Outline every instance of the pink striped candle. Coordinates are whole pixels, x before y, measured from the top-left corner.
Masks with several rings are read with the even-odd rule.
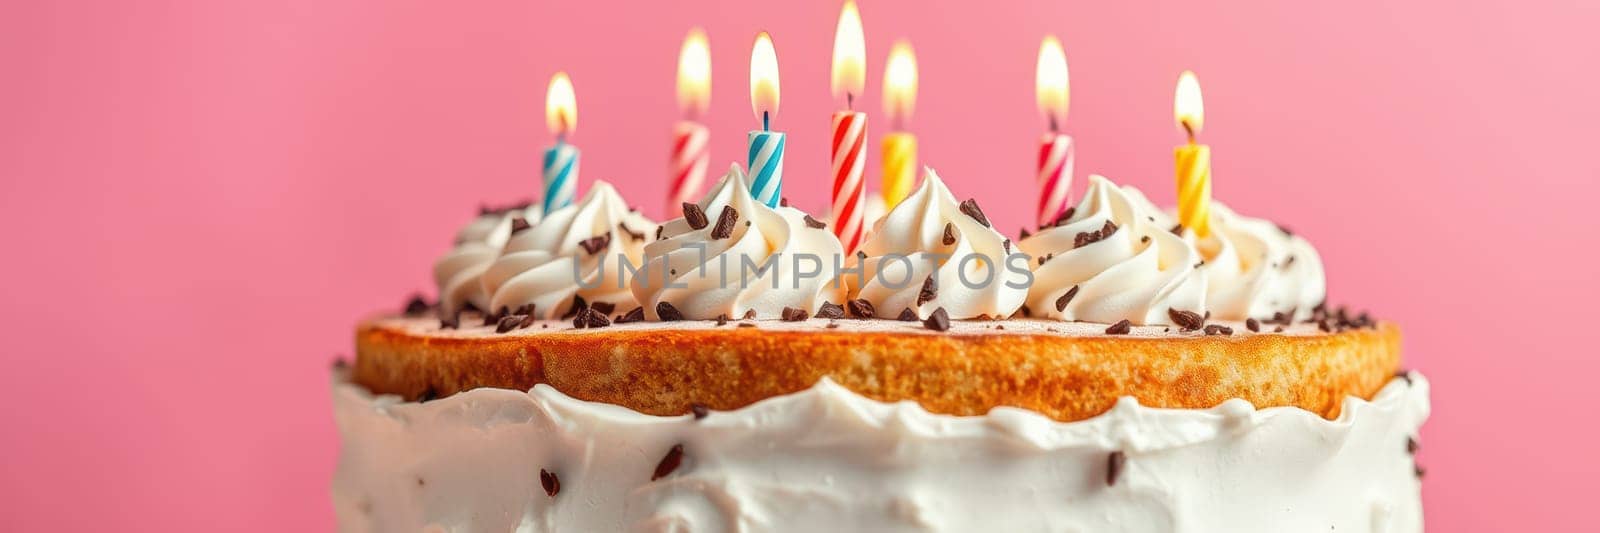
[[[865,165],[864,150],[866,143],[866,117],[864,113],[851,111],[840,111],[832,115],[832,174],[834,178],[832,190],[832,212],[834,216],[833,232],[838,236],[846,254],[852,254],[861,242],[864,231],[864,218],[866,203],[863,174]]]
[[[1041,140],[1037,171],[1038,190],[1037,221],[1040,226],[1048,225],[1053,222],[1066,210],[1073,173],[1075,154],[1074,144],[1071,137],[1053,131],[1045,133]]]
[[[1071,138],[1059,132],[1059,128],[1066,118],[1070,93],[1066,58],[1060,41],[1055,36],[1046,36],[1042,41],[1037,61],[1036,80],[1036,93],[1038,108],[1048,121],[1049,129],[1041,141],[1037,169],[1038,202],[1036,211],[1037,223],[1042,227],[1052,223],[1066,210],[1074,168],[1074,145]]]
[[[693,119],[703,113],[709,107],[711,66],[708,40],[703,30],[694,27],[687,35],[681,47],[677,75],[677,96],[680,107],[688,118],[678,123],[674,130],[674,139],[669,168],[671,179],[665,212],[668,217],[680,211],[682,203],[697,201],[709,164],[708,128]]]
[[[705,125],[685,119],[676,125],[670,167],[672,180],[667,203],[667,213],[673,213],[685,202],[693,202],[699,200],[700,190],[705,178],[709,162],[709,150],[708,146],[709,132]]]
[[[866,144],[866,115],[853,110],[854,95],[860,94],[864,87],[865,53],[864,34],[858,10],[853,0],[845,0],[836,30],[830,83],[834,96],[845,98],[847,109],[832,114],[831,168],[833,177],[832,198],[833,229],[847,255],[855,252],[863,237],[866,202],[863,173],[865,165],[864,148]]]

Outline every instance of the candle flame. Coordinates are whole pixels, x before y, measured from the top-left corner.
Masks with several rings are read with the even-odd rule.
[[[858,9],[853,0],[847,0],[842,8],[835,34],[831,74],[831,87],[835,97],[849,99],[862,93],[864,87],[865,49],[863,29]]]
[[[892,46],[885,70],[884,107],[891,120],[896,122],[909,120],[915,106],[918,81],[917,64],[913,48],[908,41],[900,40]]]
[[[546,117],[548,126],[552,133],[561,136],[572,133],[576,129],[577,119],[575,93],[570,77],[564,72],[557,72],[551,79],[547,93]]]
[[[1197,77],[1192,71],[1184,71],[1180,76],[1176,87],[1174,105],[1175,119],[1179,127],[1185,130],[1191,141],[1202,130],[1204,119],[1204,108],[1201,90]]]
[[[776,114],[779,103],[779,72],[775,49],[770,35],[766,32],[761,32],[757,37],[752,51],[750,71],[751,97],[754,112],[758,119],[763,119],[765,114]]]
[[[679,57],[677,79],[677,96],[680,109],[692,115],[702,114],[708,109],[710,97],[711,63],[708,41],[705,33],[699,27],[690,30],[683,43]]]
[[[1039,110],[1051,123],[1053,130],[1065,121],[1068,109],[1070,92],[1067,62],[1061,43],[1054,35],[1044,37],[1039,50],[1036,71],[1036,97]]]

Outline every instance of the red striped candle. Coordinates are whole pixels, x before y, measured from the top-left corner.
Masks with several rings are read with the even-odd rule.
[[[696,202],[709,165],[709,151],[708,147],[709,131],[705,125],[685,119],[677,124],[674,131],[674,139],[670,165],[671,181],[667,204],[667,213],[672,213],[680,208],[683,202]]]
[[[1074,144],[1071,137],[1054,132],[1048,132],[1042,137],[1040,146],[1037,171],[1038,192],[1037,222],[1041,227],[1052,223],[1066,210],[1073,171],[1075,156]]]
[[[866,117],[864,113],[851,111],[840,111],[832,115],[832,172],[833,178],[832,197],[833,228],[847,254],[852,254],[860,244],[864,230],[865,194],[863,174],[865,165],[864,150],[866,142]]]

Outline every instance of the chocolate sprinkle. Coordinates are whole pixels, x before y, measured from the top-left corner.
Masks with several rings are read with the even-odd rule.
[[[1055,305],[1058,312],[1063,312],[1065,308],[1076,295],[1079,290],[1079,286],[1075,285],[1056,300]]]
[[[863,251],[858,250],[856,253],[857,258],[860,260],[865,260],[868,258],[867,254]]]
[[[597,302],[590,304],[590,308],[603,315],[610,315],[615,309],[615,304],[610,302]]]
[[[1203,318],[1197,313],[1190,311],[1186,311],[1169,308],[1169,316],[1175,324],[1179,325],[1182,331],[1193,331],[1201,329],[1204,325]]]
[[[906,308],[898,315],[897,319],[901,321],[913,322],[917,321],[917,314],[910,308]]]
[[[1406,449],[1407,453],[1414,455],[1420,450],[1420,446],[1414,437],[1407,437]]]
[[[1009,256],[1011,252],[1012,241],[1009,239],[1005,239],[1002,243],[1005,253]]]
[[[720,214],[716,225],[710,233],[710,238],[713,240],[725,239],[731,237],[735,225],[739,217],[738,211],[731,206],[724,206]]]
[[[457,314],[452,316],[443,318],[440,321],[440,329],[459,329],[459,317]]]
[[[725,313],[718,315],[715,320],[715,324],[718,326],[722,326],[727,324],[729,320],[728,315]]]
[[[541,468],[540,473],[540,480],[543,488],[549,497],[554,497],[560,492],[560,482],[558,477],[553,473]]]
[[[1100,230],[1078,233],[1074,239],[1074,249],[1103,240],[1116,232],[1118,228],[1116,224],[1109,220],[1107,220]]]
[[[820,229],[826,228],[827,224],[818,220],[808,214],[804,216],[804,221],[807,226],[811,228]]]
[[[1215,324],[1213,324],[1204,326],[1204,331],[1206,335],[1226,335],[1230,336],[1234,333],[1231,327]]]
[[[1423,467],[1414,464],[1414,474],[1416,478],[1420,480],[1424,478],[1426,471]]]
[[[404,314],[408,316],[418,316],[426,313],[430,306],[421,294],[414,294],[407,303],[404,309]]]
[[[1181,236],[1183,232],[1184,228],[1181,223],[1176,224],[1169,229],[1169,232],[1175,235]]]
[[[753,323],[740,323],[736,325],[738,326],[736,327],[743,328],[752,328],[757,327],[757,325]]]
[[[781,312],[781,316],[782,320],[791,322],[804,321],[809,317],[809,313],[804,309],[789,307],[784,307]]]
[[[699,420],[706,418],[709,414],[709,408],[705,404],[699,403],[691,403],[690,409],[694,419]]]
[[[978,222],[985,227],[991,227],[990,223],[978,205],[975,199],[969,199],[962,202],[959,206],[960,211]]]
[[[1150,236],[1146,235],[1141,237],[1141,243],[1147,243],[1151,240]]]
[[[1107,486],[1114,486],[1125,467],[1126,457],[1124,452],[1119,450],[1111,453],[1108,457],[1106,479]]]
[[[1104,332],[1109,335],[1119,335],[1128,334],[1131,330],[1132,325],[1130,321],[1126,319],[1123,319],[1107,328]]]
[[[617,323],[627,323],[644,321],[645,317],[642,306],[633,309],[624,314],[615,321]]]
[[[579,243],[580,247],[589,255],[594,255],[610,246],[612,236],[611,232],[607,232],[584,240]]]
[[[923,323],[926,328],[932,330],[941,332],[946,331],[950,328],[950,320],[947,311],[942,306],[933,311],[927,319]]]
[[[1019,239],[1024,240],[1028,239],[1032,234],[1024,227],[1019,230]]]
[[[524,218],[520,217],[512,218],[511,227],[511,235],[515,235],[520,232],[531,228],[531,224]]]
[[[709,223],[705,213],[696,203],[684,202],[682,208],[685,221],[691,228],[697,230],[705,228]]]
[[[499,320],[496,329],[496,333],[506,333],[516,328],[521,322],[524,317],[516,315],[506,315]]]
[[[1253,318],[1248,318],[1246,321],[1246,327],[1249,331],[1254,332],[1260,332],[1260,323],[1257,319]]]
[[[664,229],[664,225],[657,225],[655,233],[655,239],[660,241],[663,237]]]
[[[610,326],[611,322],[605,313],[599,312],[596,308],[592,307],[579,314],[579,318],[585,318],[586,326],[590,328],[597,328]]]
[[[815,316],[819,318],[836,319],[844,317],[844,308],[840,305],[829,302],[824,302],[820,307]]]
[[[572,304],[566,312],[561,318],[563,320],[574,318],[581,312],[589,307],[589,306],[585,299],[580,296],[575,295]]]
[[[658,303],[656,307],[658,318],[662,321],[678,321],[684,319],[684,315],[669,303],[664,301]]]
[[[780,197],[780,207],[787,207],[790,205],[787,197]]]
[[[651,481],[658,480],[669,475],[679,467],[683,459],[684,451],[682,443],[673,446],[658,464],[652,476]]]
[[[919,294],[916,301],[916,305],[920,307],[924,304],[936,298],[938,289],[937,279],[931,274],[925,280],[921,287]]]
[[[865,299],[855,299],[846,302],[849,313],[853,316],[863,319],[869,319],[874,317],[875,311],[874,307],[871,302]]]
[[[943,229],[942,243],[947,246],[956,243],[956,238],[953,223],[947,222]]]

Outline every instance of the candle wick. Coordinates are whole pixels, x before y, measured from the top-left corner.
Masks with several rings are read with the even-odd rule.
[[[1049,129],[1053,134],[1059,132],[1058,121],[1055,115],[1052,114],[1048,116]]]
[[[1179,121],[1185,131],[1187,138],[1189,144],[1194,144],[1196,139],[1195,133],[1191,125],[1186,121]]]
[[[847,108],[853,111],[853,93],[847,91]]]
[[[566,132],[562,130],[562,132],[557,133],[556,140],[556,144],[559,145],[565,144]]]
[[[770,131],[770,116],[768,111],[762,111],[762,125],[763,131]]]

